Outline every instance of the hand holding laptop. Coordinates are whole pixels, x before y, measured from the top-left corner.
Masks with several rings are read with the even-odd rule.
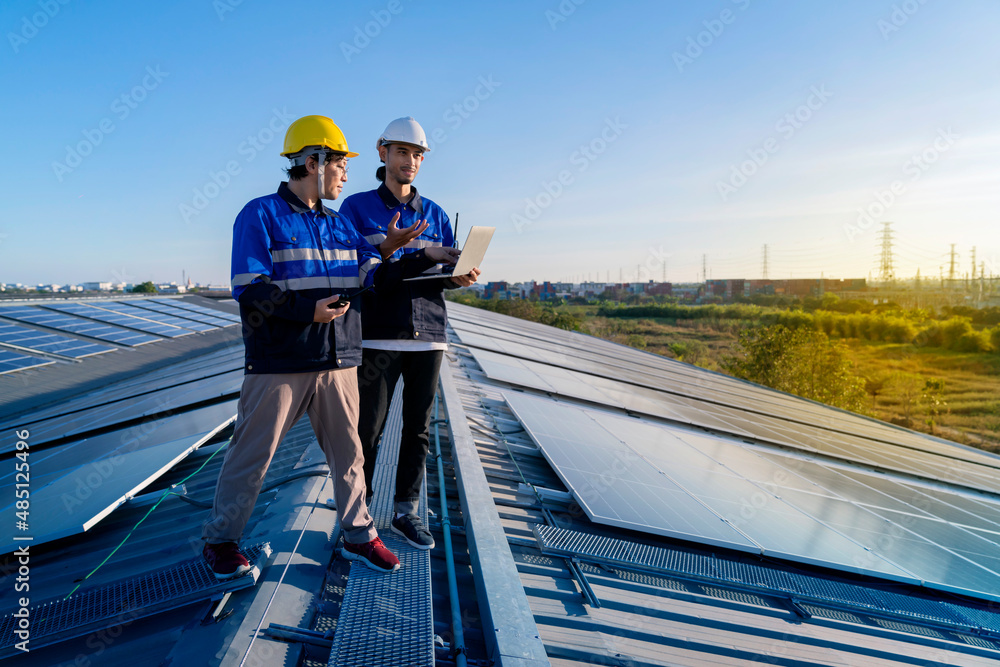
[[[458,261],[461,254],[460,250],[456,248],[444,247],[436,246],[438,247],[429,247],[424,250],[427,257],[439,263],[443,263],[451,265],[455,265]]]
[[[460,276],[465,276],[469,274],[481,264],[495,229],[491,227],[473,226],[470,231],[457,262],[452,270],[438,271],[411,278],[406,278],[403,282],[422,280],[451,278],[456,279]],[[428,256],[437,259],[429,253],[433,250],[442,250],[456,252],[453,248],[427,248]]]

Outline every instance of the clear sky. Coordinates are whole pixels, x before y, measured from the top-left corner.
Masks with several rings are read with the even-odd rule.
[[[482,280],[648,280],[695,281],[705,265],[711,278],[759,278],[767,243],[769,277],[864,277],[877,270],[882,221],[891,221],[897,275],[948,273],[950,244],[956,244],[958,275],[970,272],[973,245],[988,273],[1000,274],[1000,42],[1000,5],[990,0],[662,1],[613,3],[596,0],[482,2],[190,0],[163,3],[6,0],[0,6],[2,91],[0,185],[0,282],[179,281],[183,271],[201,283],[228,283],[232,222],[247,200],[275,191],[287,162],[278,156],[287,122],[306,113],[332,116],[357,152],[344,195],[376,187],[374,141],[390,119],[412,114],[434,143],[415,184],[466,228],[473,224],[497,226]]]

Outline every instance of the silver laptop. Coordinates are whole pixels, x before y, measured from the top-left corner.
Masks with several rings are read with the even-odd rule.
[[[453,276],[467,275],[472,269],[480,266],[495,230],[495,227],[473,226],[470,230],[458,260],[454,267],[446,265],[444,271],[437,270],[433,273],[426,273],[416,277],[403,279],[409,281],[447,278]]]

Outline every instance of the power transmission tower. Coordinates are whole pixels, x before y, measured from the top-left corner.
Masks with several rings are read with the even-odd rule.
[[[879,274],[879,280],[884,283],[891,283],[894,279],[892,244],[892,238],[891,222],[883,222],[883,228],[880,235],[881,245],[881,252]]]
[[[762,279],[767,280],[769,277],[768,250],[769,252],[768,244],[764,244],[763,247],[762,272]]]
[[[956,244],[951,244],[950,259],[950,266],[948,279],[950,288],[953,284],[955,277],[955,265],[957,256],[955,250]]]
[[[703,281],[707,283],[708,279],[707,274],[707,254],[703,254]]]
[[[971,264],[972,268],[971,273],[971,280],[975,282],[976,276],[976,248],[974,245],[971,250]]]

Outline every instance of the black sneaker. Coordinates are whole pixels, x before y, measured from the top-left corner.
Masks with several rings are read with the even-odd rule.
[[[227,580],[242,575],[251,569],[248,560],[243,556],[235,542],[222,542],[224,543],[212,544],[206,543],[203,549],[203,556],[211,568],[216,578],[220,580]]]
[[[408,514],[391,520],[391,531],[403,537],[412,546],[419,549],[426,550],[432,549],[435,545],[434,540],[430,532],[424,525],[418,516]]]

